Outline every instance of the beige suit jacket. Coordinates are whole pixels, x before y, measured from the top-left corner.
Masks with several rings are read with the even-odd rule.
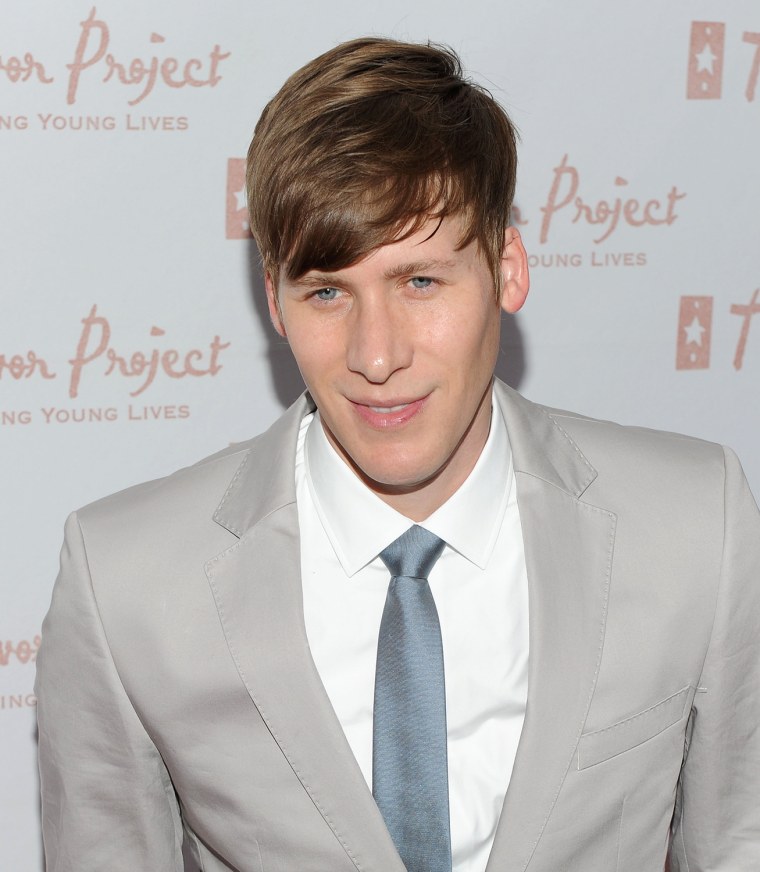
[[[69,519],[60,569],[38,659],[39,734],[44,838],[49,872],[167,872],[180,869],[183,837],[204,872],[403,872],[403,867],[329,702],[309,653],[302,610],[298,527],[293,465],[298,424],[310,401],[305,396],[263,435],[159,481],[144,484],[90,505]],[[668,850],[672,872],[756,872],[760,867],[760,518],[736,459],[718,446],[671,434],[622,427],[538,407],[498,383],[513,453],[529,583],[530,637],[529,692],[526,719],[487,872],[662,872]]]

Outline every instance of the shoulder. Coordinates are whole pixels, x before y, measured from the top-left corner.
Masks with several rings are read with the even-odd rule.
[[[554,468],[560,471],[560,480],[569,484],[568,489],[590,502],[596,502],[613,510],[623,506],[657,504],[665,511],[679,507],[722,503],[727,463],[736,462],[733,454],[718,444],[677,433],[621,424],[593,418],[574,412],[536,404],[501,386],[500,395],[507,413],[512,416],[513,427],[507,418],[514,453],[519,455],[524,467],[530,467],[551,482]],[[535,458],[539,453],[547,455],[541,463]],[[575,475],[567,474],[574,467]]]
[[[193,550],[196,542],[204,541],[211,548],[229,545],[232,526],[223,523],[216,514],[220,507],[235,504],[256,505],[271,486],[273,476],[281,481],[293,478],[294,447],[300,421],[308,407],[308,399],[302,397],[265,431],[252,439],[229,447],[165,477],[142,483],[105,497],[82,508],[76,514],[87,545],[134,548],[137,544],[163,541]]]
[[[673,432],[664,431],[594,419],[562,410],[546,409],[546,413],[577,447],[597,474],[582,499],[603,506],[616,513],[621,521],[631,519],[633,513],[641,517],[652,537],[654,527],[667,531],[680,530],[679,537],[691,536],[699,531],[701,536],[715,542],[722,541],[726,507],[728,466],[743,473],[732,451],[715,443]]]
[[[596,419],[573,412],[542,406],[543,411],[582,451],[592,465],[607,464],[612,461],[630,465],[647,462],[665,466],[676,466],[680,468],[701,467],[705,464],[722,467],[724,462],[724,446],[680,433],[622,424],[602,419]]]
[[[256,469],[258,478],[263,479],[271,469],[293,463],[296,438],[301,419],[312,408],[309,395],[303,395],[273,423],[268,429],[249,440],[232,445],[164,477],[138,484],[98,500],[82,508],[77,513],[82,521],[89,523],[98,520],[120,521],[141,516],[165,516],[169,513],[180,518],[201,511],[210,516],[225,499],[230,488],[244,472],[248,476],[252,468]]]
[[[95,580],[125,573],[132,576],[138,567],[158,569],[166,578],[188,563],[200,563],[233,544],[235,538],[213,521],[213,515],[236,471],[245,461],[256,439],[230,447],[162,478],[141,483],[105,497],[79,509],[69,521],[78,523],[67,529],[67,538],[75,529],[85,549],[90,570]]]
[[[79,509],[77,514],[82,524],[99,523],[122,523],[132,518],[163,515],[167,512],[183,515],[201,505],[214,507],[222,498],[228,483],[257,441],[253,439],[246,442],[236,444],[161,478],[143,482],[102,498]]]

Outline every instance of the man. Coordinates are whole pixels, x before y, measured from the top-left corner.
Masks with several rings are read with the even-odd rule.
[[[758,650],[760,518],[737,462],[729,451],[686,437],[622,427],[536,406],[493,379],[501,309],[516,313],[529,292],[526,258],[518,232],[507,224],[515,176],[515,138],[508,118],[487,93],[463,79],[455,55],[435,47],[366,38],[340,45],[294,74],[262,113],[249,154],[249,199],[273,325],[290,344],[309,390],[267,433],[160,481],[139,486],[85,508],[69,520],[59,576],[37,666],[44,841],[50,870],[181,870],[182,839],[203,870],[413,872],[661,872],[668,856],[671,870],[755,870],[760,866]]]

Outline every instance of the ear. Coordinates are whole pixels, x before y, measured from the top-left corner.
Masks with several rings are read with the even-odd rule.
[[[281,337],[287,338],[278,299],[277,290],[274,285],[271,275],[268,271],[265,275],[265,285],[270,318],[274,328]]]
[[[530,285],[527,255],[518,230],[512,226],[508,226],[505,232],[505,242],[501,261],[502,279],[501,308],[512,315],[523,306],[527,297]]]

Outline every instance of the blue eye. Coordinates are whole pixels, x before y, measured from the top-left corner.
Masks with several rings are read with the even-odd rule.
[[[338,293],[338,289],[334,288],[324,288],[315,292],[315,297],[320,300],[325,301],[330,301],[335,299]]]
[[[432,283],[432,279],[427,277],[417,276],[411,279],[412,286],[416,289],[425,289],[429,287]]]

